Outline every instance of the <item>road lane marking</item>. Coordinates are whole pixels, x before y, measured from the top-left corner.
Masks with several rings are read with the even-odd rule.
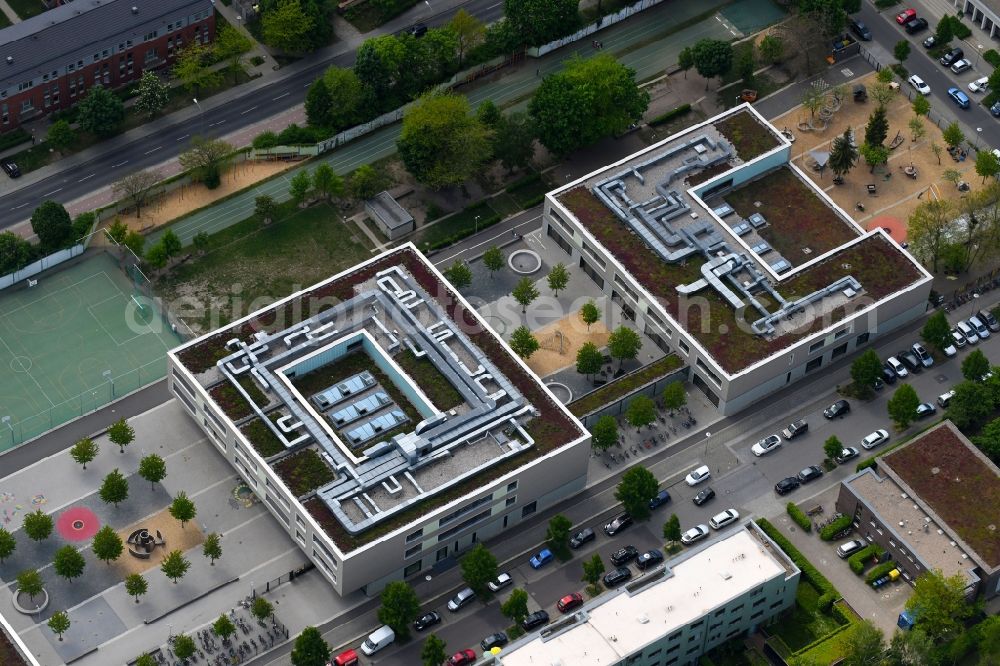
[[[253,106],[241,112],[241,115],[245,115],[245,114],[257,109],[257,106]]]
[[[11,210],[17,210],[24,207],[24,206],[28,205],[28,202],[25,202],[18,206],[11,208]]]
[[[122,162],[111,166],[111,168],[116,168],[124,165],[128,163],[128,160],[126,160]]]
[[[290,95],[290,92],[286,92],[276,97],[272,98],[272,101],[276,101]]]
[[[158,146],[145,152],[144,155],[147,155],[161,149],[162,147],[163,146]]]
[[[188,134],[186,134],[176,139],[178,142],[183,140],[189,137],[190,135]]]
[[[53,194],[57,193],[63,189],[63,188],[60,187],[48,193],[42,195],[43,197],[47,197]]]
[[[82,182],[96,175],[96,172],[78,180],[77,182]]]

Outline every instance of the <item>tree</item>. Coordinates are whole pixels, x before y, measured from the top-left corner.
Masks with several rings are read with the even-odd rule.
[[[869,620],[861,620],[844,641],[843,655],[844,654],[843,666],[880,666],[883,662],[886,647],[882,631]]]
[[[377,614],[379,621],[391,628],[399,640],[408,640],[410,623],[418,616],[420,609],[420,602],[416,594],[410,585],[403,581],[392,581],[387,584],[381,594],[381,604]]]
[[[951,344],[950,326],[944,312],[939,310],[929,317],[921,331],[921,337],[926,343],[939,350],[943,350],[947,346]]]
[[[502,269],[505,263],[505,258],[501,249],[495,245],[491,245],[484,253],[482,258],[484,266],[489,270],[491,279],[492,279],[495,272]]]
[[[990,150],[980,150],[977,154],[975,168],[977,175],[981,176],[984,185],[987,178],[994,177],[1000,172],[1000,161],[994,153]]]
[[[219,534],[214,532],[207,535],[203,544],[203,554],[205,557],[210,559],[210,565],[214,567],[214,561],[222,557],[222,548]]]
[[[663,538],[669,542],[675,542],[680,541],[682,535],[679,518],[676,514],[672,514],[663,526]]]
[[[124,546],[122,540],[114,530],[109,525],[105,525],[96,532],[93,538],[91,548],[95,556],[109,565],[113,561],[118,559],[124,550]]]
[[[37,570],[33,569],[28,569],[20,572],[16,578],[18,591],[28,595],[31,600],[43,591],[44,585],[41,577]]]
[[[278,209],[277,204],[271,196],[267,195],[261,195],[255,198],[255,207],[254,212],[262,221],[265,225],[270,223],[276,215]]]
[[[558,292],[564,290],[567,286],[570,278],[570,274],[565,265],[560,262],[553,266],[547,276],[547,281],[549,289],[558,297]]]
[[[902,384],[894,393],[887,403],[888,413],[895,423],[898,429],[904,429],[916,418],[916,410],[920,402],[916,392],[910,384]]]
[[[527,277],[523,277],[518,282],[513,289],[511,293],[512,297],[522,306],[522,314],[526,313],[526,309],[540,294],[533,281]]]
[[[665,387],[662,395],[665,408],[671,411],[671,414],[685,405],[687,401],[686,392],[682,381],[677,380],[670,383]]]
[[[460,260],[456,260],[449,268],[444,271],[445,277],[459,290],[470,285],[472,281],[472,271],[466,263]]]
[[[289,193],[292,200],[300,207],[305,201],[311,188],[312,182],[308,169],[303,168],[295,173],[295,175],[290,179],[289,186]]]
[[[153,268],[157,270],[163,269],[166,265],[169,258],[165,247],[162,243],[158,242],[147,250],[144,257],[146,262]]]
[[[581,374],[590,375],[596,374],[600,370],[603,363],[603,355],[594,343],[590,342],[585,342],[578,350],[576,358],[576,371]]]
[[[160,568],[161,572],[175,584],[178,580],[184,576],[190,567],[190,562],[185,558],[180,550],[173,550],[162,559]]]
[[[315,127],[327,128],[331,126],[330,115],[332,105],[331,101],[331,97],[324,78],[320,77],[313,82],[307,93],[304,106],[308,124]]]
[[[472,49],[482,43],[486,33],[486,28],[482,21],[470,14],[464,9],[459,9],[448,24],[458,41],[458,63],[460,67],[464,61],[465,55]]]
[[[499,159],[503,167],[510,172],[517,168],[524,168],[531,164],[535,149],[534,143],[538,135],[537,127],[531,117],[525,113],[516,111],[507,116],[502,116],[494,131],[491,144],[494,159]]]
[[[541,143],[558,156],[565,156],[578,149],[592,144],[603,138],[622,133],[632,124],[640,120],[649,103],[649,94],[636,85],[635,71],[621,64],[610,55],[603,54],[588,59],[574,58],[568,61],[561,72],[545,77],[529,103],[528,111],[535,123]]]
[[[618,435],[617,422],[613,416],[606,415],[599,418],[591,428],[592,440],[592,447],[599,451],[604,451],[618,442]]]
[[[234,73],[234,82],[238,83],[239,75],[242,70],[242,62],[245,57],[253,48],[253,41],[240,30],[223,21],[221,27],[217,29],[213,46],[216,58],[221,61],[228,61],[230,70]]]
[[[321,633],[314,627],[305,628],[297,638],[291,653],[291,661],[294,666],[324,666],[331,658],[331,649],[322,637]]]
[[[528,359],[540,346],[538,341],[527,327],[522,325],[512,332],[510,340],[510,347],[517,355],[524,359]]]
[[[178,159],[184,169],[192,172],[192,177],[196,180],[205,184],[208,189],[213,189],[219,185],[221,178],[221,166],[226,159],[233,151],[233,147],[226,142],[218,139],[211,139],[195,136],[192,140],[190,149],[179,155]]]
[[[881,379],[882,369],[882,363],[877,353],[872,349],[868,349],[853,362],[851,368],[851,376],[855,386],[863,395],[867,395],[872,389],[877,379]]]
[[[983,427],[980,434],[971,438],[973,442],[981,451],[995,462],[1000,461],[1000,419],[994,419]],[[3,539],[0,539],[1,544]]]
[[[355,124],[360,117],[359,113],[364,95],[362,85],[353,69],[332,66],[324,72],[323,77],[330,100],[330,106],[326,115],[329,129],[335,132],[345,129]]]
[[[993,396],[989,390],[981,383],[970,381],[963,381],[953,388],[955,393],[948,405],[945,416],[949,419],[959,428],[963,430],[973,427],[985,421],[991,414],[995,404]]]
[[[329,164],[324,162],[317,166],[313,173],[313,187],[317,194],[326,201],[330,201],[336,198],[338,199],[344,196],[345,186],[343,178],[337,174]]]
[[[642,341],[639,335],[633,330],[625,326],[620,326],[610,334],[608,342],[608,349],[611,356],[619,360],[619,369],[624,360],[632,360],[636,358],[642,346]]]
[[[954,148],[959,146],[965,139],[964,134],[961,130],[957,122],[952,122],[942,131],[942,136],[946,144],[950,147]]]
[[[685,47],[678,53],[678,66],[680,70],[684,72],[684,77],[686,81],[688,71],[694,67],[694,53],[692,47]]]
[[[904,39],[899,41],[895,44],[893,52],[894,56],[899,63],[905,62],[910,53],[910,43]]]
[[[273,613],[273,606],[268,600],[261,596],[255,597],[250,609],[253,616],[261,621],[267,620]]]
[[[962,630],[964,620],[977,612],[977,605],[966,600],[965,593],[966,582],[962,573],[946,577],[939,568],[924,573],[917,577],[912,594],[906,603],[906,610],[916,613],[916,626],[925,632],[932,639],[936,641],[948,640]]]
[[[309,36],[315,26],[315,17],[307,13],[299,0],[279,0],[276,6],[264,13],[261,19],[261,28],[264,41],[269,45],[289,53],[299,53],[310,50],[302,46],[310,43]]]
[[[579,24],[578,0],[504,0],[504,15],[519,38],[526,46],[539,46],[573,32]]]
[[[461,560],[460,565],[463,579],[466,583],[477,595],[482,596],[486,594],[488,590],[487,584],[498,576],[497,561],[491,552],[480,541]]]
[[[949,43],[954,37],[954,29],[951,15],[944,15],[939,21],[936,27],[934,35],[936,45],[944,45]]]
[[[943,150],[939,144],[932,142],[930,147],[933,153],[937,159],[937,162],[940,167],[941,164],[941,157]]]
[[[351,177],[349,187],[352,196],[356,199],[364,201],[371,198],[388,187],[388,179],[379,171],[370,165],[364,163],[354,171]]]
[[[887,655],[888,659],[886,663],[892,666],[924,666],[941,663],[940,658],[936,654],[938,649],[933,640],[918,626],[908,631],[896,632],[892,637]]]
[[[467,98],[459,94],[431,93],[423,96],[405,112],[397,147],[407,169],[418,181],[435,189],[462,184],[478,172],[491,156],[490,133],[471,112]]]
[[[33,249],[30,243],[19,235],[9,231],[2,231],[0,235],[0,274],[7,274],[19,270],[28,264],[32,258]]]
[[[118,198],[129,202],[136,208],[136,217],[141,218],[141,209],[148,201],[154,188],[160,181],[161,175],[158,171],[152,170],[131,172],[113,185],[113,191]]]
[[[732,68],[746,86],[753,85],[754,77],[754,45],[751,40],[746,48],[734,53],[734,60]]]
[[[123,417],[108,427],[107,434],[111,442],[120,447],[120,453],[124,453],[124,448],[134,441],[135,434],[133,429]]]
[[[883,106],[877,106],[870,116],[865,129],[865,134],[864,143],[870,146],[882,146],[887,137],[889,127],[885,109]]]
[[[168,257],[172,257],[178,255],[182,249],[182,244],[179,238],[173,230],[168,228],[158,242],[163,245],[165,251]]]
[[[195,504],[189,499],[184,491],[180,491],[174,499],[169,507],[169,512],[173,518],[180,521],[183,528],[186,523],[196,517],[197,511]]]
[[[83,555],[70,545],[66,545],[57,550],[54,555],[53,568],[57,575],[66,579],[70,582],[83,575],[84,568],[86,563]]]
[[[208,249],[210,245],[210,237],[208,233],[204,231],[199,231],[192,239],[192,245],[200,255],[203,255]]]
[[[432,633],[425,641],[421,650],[420,656],[423,666],[440,666],[448,657],[446,650],[447,645],[445,641]]]
[[[780,37],[773,35],[766,35],[761,41],[758,47],[759,52],[762,60],[767,63],[774,64],[780,61],[784,53],[784,44]]]
[[[228,642],[229,637],[236,632],[236,627],[225,613],[222,613],[219,617],[212,625],[212,631],[223,640],[224,645]]]
[[[852,142],[853,139],[850,128],[846,128],[844,133],[833,140],[832,146],[829,158],[829,164],[831,169],[836,176],[842,177],[848,173],[856,164],[858,157],[858,151]]]
[[[63,639],[62,635],[68,631],[71,625],[69,617],[65,611],[61,610],[54,612],[47,622],[47,627],[57,636],[60,643]]]
[[[476,118],[483,126],[491,130],[495,130],[499,126],[503,119],[503,114],[499,107],[490,99],[487,99],[482,101],[476,110]]]
[[[223,74],[211,68],[211,49],[197,42],[191,42],[178,53],[171,71],[188,93],[197,97],[203,89],[208,89],[220,86],[223,81]]]
[[[605,571],[603,561],[599,553],[594,553],[592,557],[588,560],[584,560],[582,564],[583,570],[582,580],[586,582],[594,589],[599,589],[598,584]]]
[[[501,613],[515,625],[520,625],[521,623],[528,614],[528,594],[524,589],[518,588],[514,588],[511,592],[507,600],[500,606]]]
[[[12,555],[16,549],[16,538],[7,530],[4,527],[0,526],[0,564],[3,564],[4,560]]]
[[[139,603],[140,597],[146,594],[148,589],[148,584],[145,578],[141,574],[136,573],[128,575],[124,581],[127,594],[135,598],[135,603]]]
[[[124,120],[125,113],[123,103],[119,97],[103,86],[94,86],[89,89],[82,101],[78,104],[77,122],[80,129],[90,132],[100,137],[105,137],[116,134]]]
[[[702,77],[709,79],[726,74],[731,69],[733,61],[733,49],[730,42],[705,38],[698,41],[693,47],[692,54],[695,68]],[[708,81],[706,81],[706,91],[708,88]]]
[[[887,147],[880,145],[870,145],[866,143],[861,146],[859,150],[865,161],[870,166],[870,173],[874,173],[874,170],[878,165],[887,163],[889,152]]]
[[[624,473],[615,493],[615,498],[622,503],[624,510],[636,521],[646,520],[650,516],[649,501],[657,495],[659,483],[654,475],[644,467],[640,465],[631,468]]]
[[[60,204],[54,201],[46,200],[34,210],[31,216],[31,228],[38,237],[43,249],[48,250],[54,250],[62,247],[72,240],[72,221],[66,209]]]
[[[116,468],[105,477],[99,490],[99,494],[102,500],[106,503],[114,504],[117,509],[118,504],[127,499],[129,490],[128,482],[125,476]]]
[[[53,122],[46,134],[46,141],[51,147],[60,152],[63,152],[70,148],[76,141],[77,135],[67,120],[63,119]]]
[[[644,395],[638,395],[629,402],[625,415],[626,420],[629,424],[637,429],[650,424],[654,422],[656,413],[655,404],[652,399]]]
[[[964,378],[969,381],[976,382],[982,382],[984,377],[990,370],[990,365],[988,360],[981,349],[976,349],[968,354],[961,364],[961,371]],[[941,312],[942,316],[945,313]]]
[[[126,247],[138,258],[142,257],[144,253],[144,249],[146,237],[138,231],[129,230],[126,235],[123,244]],[[198,236],[196,235],[194,240],[197,245]]]
[[[908,239],[912,251],[925,261],[931,263],[933,272],[937,273],[939,261],[954,224],[953,219],[953,206],[947,199],[930,199],[919,204],[910,217],[908,223]]]
[[[832,435],[825,440],[823,447],[824,453],[827,459],[832,460],[840,456],[844,448],[840,440],[834,435]]]
[[[930,102],[924,95],[917,95],[912,102],[912,109],[915,115],[919,117],[923,117],[928,115],[930,108]]]
[[[173,646],[173,651],[177,657],[183,661],[194,655],[197,651],[196,645],[194,639],[184,634],[179,634],[174,637]]]
[[[557,514],[550,519],[548,524],[546,536],[546,543],[552,550],[562,558],[569,558],[569,532],[572,527],[572,523],[567,517],[562,514]]]
[[[169,102],[170,96],[170,88],[153,70],[145,70],[141,76],[137,87],[134,108],[150,120],[163,110]]]
[[[88,437],[84,437],[71,447],[70,452],[71,457],[79,464],[81,464],[85,470],[87,464],[95,459],[99,452],[99,446]]]
[[[801,101],[802,106],[809,110],[811,118],[814,118],[816,113],[826,105],[829,86],[824,80],[820,79],[807,86],[803,91]]]
[[[581,307],[580,314],[581,319],[587,324],[588,333],[589,332],[591,325],[601,320],[601,312],[593,300],[590,300]]]
[[[38,542],[45,540],[50,536],[54,525],[52,517],[42,512],[42,509],[26,514],[23,519],[22,527],[26,535],[32,540]]]
[[[911,133],[911,142],[915,142],[925,137],[926,135],[926,130],[924,122],[920,116],[914,115],[908,122],[908,127]]]

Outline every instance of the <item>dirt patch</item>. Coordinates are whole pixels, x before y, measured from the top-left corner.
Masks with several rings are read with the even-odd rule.
[[[166,508],[156,514],[139,521],[117,532],[124,543],[130,534],[137,529],[145,528],[155,533],[158,529],[165,542],[165,547],[156,547],[148,559],[139,559],[129,554],[127,543],[123,552],[119,559],[111,564],[123,577],[135,573],[142,573],[160,566],[162,558],[175,549],[186,552],[204,542],[204,534],[196,521],[190,521],[182,528],[181,523],[172,517]],[[193,557],[188,555],[189,561]]]
[[[592,342],[599,348],[606,346],[610,335],[609,329],[601,322],[594,323],[588,332],[586,324],[582,322],[577,312],[533,332],[541,346],[527,361],[528,366],[540,376],[544,377],[564,368],[575,364],[577,351],[587,342]]]

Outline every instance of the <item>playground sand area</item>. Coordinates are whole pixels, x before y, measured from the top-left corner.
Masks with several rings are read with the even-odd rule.
[[[578,313],[574,313],[536,330],[534,334],[540,345],[539,349],[525,362],[539,376],[544,377],[564,368],[575,365],[577,352],[586,342],[591,342],[601,349],[607,345],[610,333],[602,321],[593,324],[588,332],[586,325],[580,318]]]
[[[171,516],[167,507],[158,513],[148,516],[116,532],[125,544],[124,553],[112,564],[125,575],[140,573],[160,567],[162,559],[171,551],[178,550],[184,553],[189,561],[196,557],[203,557],[202,552],[188,553],[188,551],[202,543],[205,536],[196,520],[188,521],[183,529],[180,522]],[[154,535],[158,529],[166,545],[154,548],[149,559],[140,559],[129,554],[126,540],[133,531],[146,527]],[[135,492],[141,492],[141,488],[136,488]]]

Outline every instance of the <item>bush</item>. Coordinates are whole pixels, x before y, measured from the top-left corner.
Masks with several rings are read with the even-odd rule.
[[[995,67],[1000,67],[1000,52],[998,52],[994,49],[989,49],[982,54],[983,59],[988,62],[991,66]]]
[[[651,126],[657,126],[684,115],[691,111],[691,104],[685,103],[650,120],[648,124]]]
[[[865,579],[866,584],[871,585],[876,580],[896,568],[898,567],[893,560],[879,565],[870,570]]]
[[[848,560],[849,566],[854,573],[860,576],[864,571],[866,561],[873,557],[879,557],[885,552],[876,544],[871,544],[853,555]]]
[[[825,592],[818,598],[817,607],[821,612],[828,613],[833,605],[837,598],[837,594],[834,592]]]
[[[906,79],[909,75],[908,76],[908,71],[905,66],[900,63],[894,63],[890,65],[893,72],[902,79]]]
[[[764,518],[760,518],[756,522],[759,527],[778,545],[801,570],[802,578],[814,586],[822,595],[832,594],[834,599],[840,598],[839,592],[788,540],[780,531]]]
[[[855,471],[858,472],[868,468],[877,468],[877,460],[874,456],[860,462],[856,466]]]
[[[834,520],[820,530],[819,534],[821,539],[825,541],[830,541],[838,534],[852,525],[853,521],[853,516],[845,515]]]
[[[793,502],[789,502],[786,506],[787,512],[794,522],[805,532],[811,532],[812,527],[812,523],[809,517],[798,507]]]
[[[899,0],[875,0],[875,6],[880,9],[887,8],[898,4]]]
[[[1,135],[0,136],[0,151],[19,145],[30,140],[32,136],[21,127]]]
[[[473,225],[448,237],[439,240],[429,245],[429,250],[435,250],[447,247],[476,233],[476,229]],[[479,230],[487,228],[500,222],[502,218],[498,215],[494,215],[481,220],[478,224]]]
[[[532,187],[541,181],[541,175],[537,173],[532,173],[515,181],[505,188],[506,192],[511,194],[528,187]]]
[[[957,18],[952,22],[954,35],[957,39],[962,40],[969,38],[972,34],[971,29],[959,19]]]

